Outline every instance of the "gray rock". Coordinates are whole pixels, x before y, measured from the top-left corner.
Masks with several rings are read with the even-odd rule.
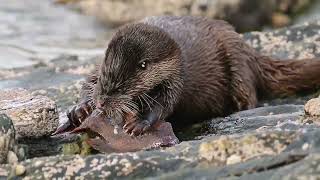
[[[105,155],[101,154],[82,157],[77,155],[69,156],[56,156],[30,159],[21,163],[26,169],[25,178],[35,179],[67,177],[68,178],[78,178],[83,177],[87,179],[105,178],[130,179],[139,179],[149,177],[153,179],[173,179],[180,178],[185,179],[206,178],[223,178],[237,176],[246,178],[248,174],[253,175],[261,173],[264,180],[270,178],[263,174],[273,171],[284,176],[287,175],[288,169],[298,169],[296,163],[305,169],[312,164],[309,159],[319,152],[320,148],[319,140],[320,130],[305,133],[293,132],[281,132],[251,133],[240,136],[207,137],[199,141],[194,141],[184,142],[175,147],[169,148],[163,150],[143,151],[132,153],[113,154]],[[0,166],[0,169],[4,169],[10,172],[13,167],[4,166]],[[295,172],[300,174],[307,173],[300,170]],[[231,161],[232,156],[236,161]],[[240,158],[234,158],[236,156]]]
[[[12,120],[17,134],[17,138],[26,137],[38,137],[50,135],[57,128],[58,124],[58,115],[57,108],[55,102],[47,97],[43,96],[35,96],[31,95],[28,91],[21,89],[10,89],[6,90],[0,90],[0,112],[8,115]]]
[[[273,56],[280,59],[289,59],[293,58],[300,59],[307,58],[320,57],[320,35],[319,31],[320,27],[320,20],[312,22],[306,22],[305,24],[301,25],[294,26],[289,28],[285,28],[273,31],[261,32],[255,32],[247,33],[243,36],[247,43],[259,51],[263,54]]]
[[[102,1],[98,0],[92,0],[72,1],[70,2],[75,2],[78,9],[87,14],[95,15],[101,20],[110,25],[118,25],[139,20],[147,16],[162,15],[183,15],[204,16],[216,19],[223,19],[228,21],[235,26],[237,30],[243,31],[251,29],[257,29],[267,24],[272,24],[275,26],[281,26],[288,25],[291,21],[290,17],[286,14],[294,14],[306,7],[310,6],[311,2],[308,0],[298,1],[291,0],[269,1],[236,0],[177,0],[173,1],[169,0],[154,1],[146,0],[133,0],[129,1],[123,0],[106,0]],[[61,2],[68,2],[68,0],[61,0]]]
[[[176,147],[170,148],[164,150],[142,151],[135,153],[111,154],[107,155],[99,154],[86,157],[74,156],[57,156],[41,158],[36,158],[24,161],[21,164],[26,167],[26,177],[33,179],[47,177],[52,178],[56,178],[64,176],[68,178],[74,178],[82,176],[85,178],[136,178],[160,176],[165,173],[179,171],[185,168],[195,168],[210,164],[209,165],[217,167],[226,165],[228,157],[236,154],[241,156],[240,162],[265,155],[276,155],[283,151],[294,141],[296,134],[284,133],[271,133],[269,134],[250,134],[231,138],[221,137],[216,138],[208,137],[200,141],[194,141],[182,143]],[[247,152],[242,154],[240,152]]]

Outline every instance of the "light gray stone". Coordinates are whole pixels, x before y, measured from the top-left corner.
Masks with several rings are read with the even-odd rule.
[[[56,105],[54,101],[45,96],[37,95],[39,96],[34,96],[26,90],[22,89],[9,89],[5,90],[0,90],[0,112],[8,115],[12,120],[17,134],[17,138],[26,137],[36,137],[47,136],[51,134],[57,127],[58,123],[58,114]]]

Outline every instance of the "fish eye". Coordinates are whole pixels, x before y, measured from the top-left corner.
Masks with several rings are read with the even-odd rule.
[[[141,69],[146,69],[147,64],[146,61],[144,61],[139,64],[139,65]]]

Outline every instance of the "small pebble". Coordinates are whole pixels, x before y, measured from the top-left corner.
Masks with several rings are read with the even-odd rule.
[[[5,147],[5,140],[4,136],[0,136],[0,148],[3,149],[8,147]]]
[[[22,165],[18,164],[17,166],[16,164],[15,171],[15,175],[20,176],[24,174],[26,170],[26,168]]]
[[[119,126],[115,125],[117,126],[114,126],[114,134],[119,134]]]
[[[232,155],[228,158],[227,159],[226,163],[227,165],[234,164],[241,162],[241,157],[238,155],[232,154],[234,155]]]
[[[9,151],[7,155],[7,160],[9,164],[16,164],[18,162],[18,158],[16,154],[14,152],[10,151]]]
[[[34,164],[35,167],[37,167],[41,165],[43,163],[40,161],[36,161]]]
[[[309,144],[308,143],[304,143],[302,147],[302,150],[307,150],[309,148]]]

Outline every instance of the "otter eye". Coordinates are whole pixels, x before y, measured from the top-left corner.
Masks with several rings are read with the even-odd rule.
[[[143,69],[147,68],[146,67],[146,61],[142,61],[144,62],[141,62],[139,66]]]

